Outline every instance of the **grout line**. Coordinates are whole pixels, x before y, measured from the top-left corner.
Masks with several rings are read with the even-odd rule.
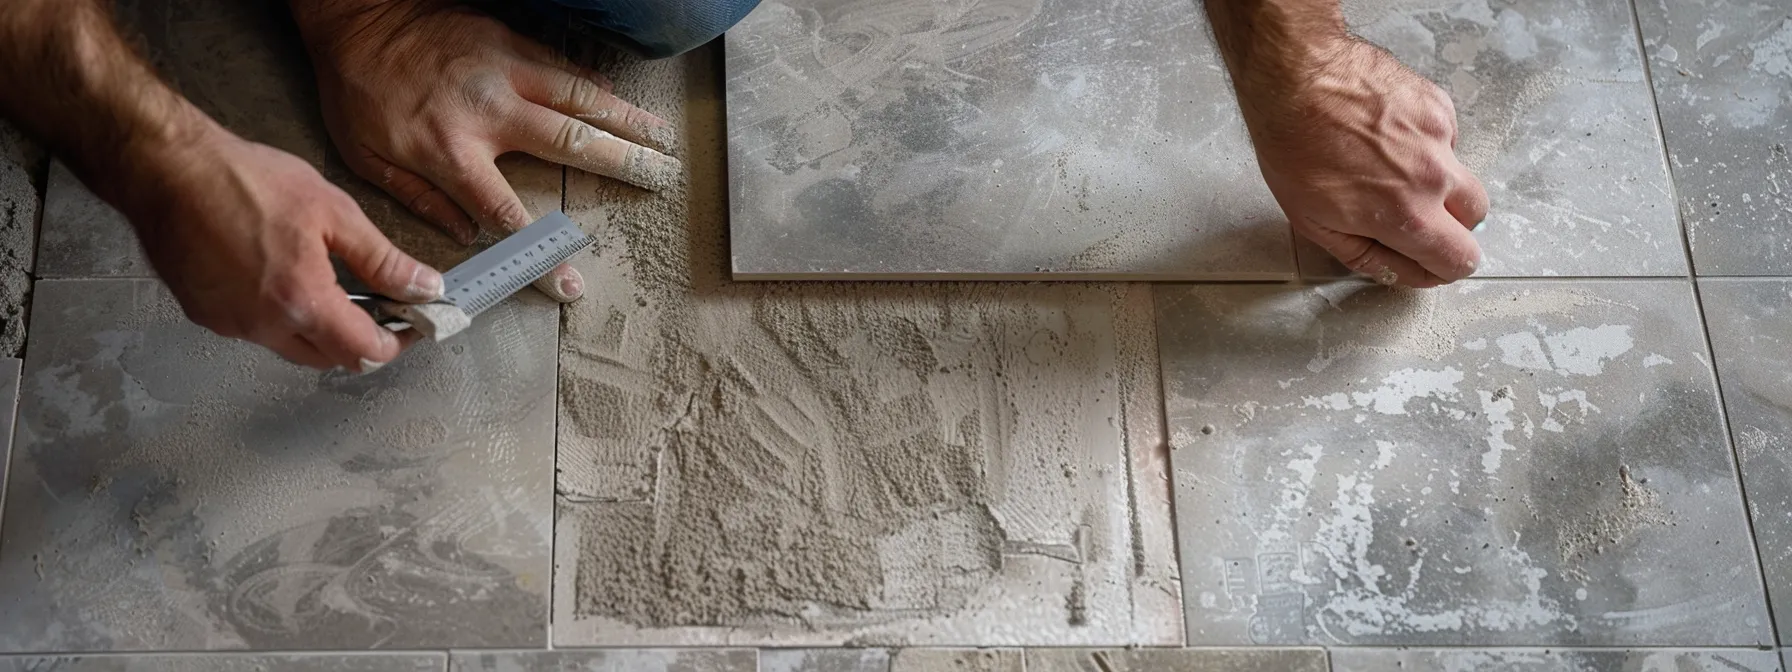
[[[1630,0],[1629,6],[1638,53],[1650,96],[1650,111],[1655,121],[1660,145],[1660,157],[1669,176],[1668,187],[1689,273],[1688,278],[1700,331],[1710,363],[1710,377],[1718,403],[1718,417],[1725,447],[1729,449],[1745,524],[1757,564],[1756,576],[1768,617],[1769,642],[1776,646],[1780,644],[1778,619],[1765,573],[1766,559],[1763,555],[1749,501],[1740,457],[1736,449],[1724,388],[1698,277],[1686,222],[1682,210],[1670,152],[1667,146],[1667,134],[1661,115],[1659,97],[1646,44],[1647,38],[1644,33],[1636,0]]]

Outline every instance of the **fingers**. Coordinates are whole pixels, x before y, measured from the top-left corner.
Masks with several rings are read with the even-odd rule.
[[[311,344],[335,366],[361,371],[379,367],[397,357],[402,351],[401,343],[394,333],[376,323],[366,312],[349,301],[346,294],[338,291],[335,295],[318,301],[314,317],[303,325],[298,335]]]
[[[1352,271],[1385,285],[1398,285],[1419,288],[1427,288],[1445,284],[1444,280],[1427,270],[1417,262],[1368,237],[1343,233],[1309,222],[1296,227],[1304,236],[1324,249]]]
[[[321,353],[314,345],[296,334],[288,334],[278,338],[265,340],[260,343],[288,361],[299,365],[322,370],[327,370],[338,366],[335,362]]]
[[[530,64],[514,73],[513,80],[518,92],[524,99],[609,132],[627,141],[665,153],[674,153],[678,135],[675,128],[668,122],[616,97],[611,92],[608,80],[592,72],[540,64]]]
[[[1406,215],[1404,219],[1391,226],[1384,222],[1372,229],[1381,244],[1420,265],[1423,269],[1447,283],[1465,278],[1474,273],[1480,261],[1480,249],[1470,231],[1440,205],[1433,205],[1430,210]]]
[[[512,147],[548,161],[615,178],[646,189],[658,191],[675,184],[682,176],[683,169],[678,160],[654,150],[624,140],[610,133],[548,108],[525,102],[513,113],[518,123],[507,140]]]
[[[481,226],[495,235],[508,235],[528,225],[531,221],[527,210],[496,166],[489,158],[482,161],[468,157],[461,172],[463,178],[445,185],[446,192],[466,210],[473,213]],[[560,265],[535,282],[534,286],[554,300],[564,303],[578,299],[582,294],[584,285],[581,275],[569,266]]]
[[[443,291],[443,280],[441,274],[398,249],[356,208],[338,220],[334,228],[326,231],[325,246],[346,264],[347,268],[377,292],[401,301],[426,302],[439,299]]]
[[[429,181],[376,155],[366,154],[352,162],[351,167],[361,177],[377,184],[419,217],[441,229],[462,245],[471,244],[477,237],[478,227],[454,201]]]
[[[1452,180],[1452,187],[1446,195],[1444,205],[1447,211],[1462,225],[1472,230],[1486,219],[1490,207],[1488,195],[1479,180],[1464,167],[1460,166]]]

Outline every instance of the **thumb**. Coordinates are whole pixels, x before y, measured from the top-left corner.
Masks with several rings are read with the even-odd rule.
[[[440,273],[398,249],[357,209],[338,221],[327,242],[330,251],[345,262],[348,269],[375,291],[393,299],[417,303],[433,301],[442,297],[443,281]]]

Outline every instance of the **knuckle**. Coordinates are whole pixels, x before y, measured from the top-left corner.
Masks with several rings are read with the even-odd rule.
[[[505,77],[496,73],[484,72],[467,77],[460,90],[461,100],[474,114],[484,117],[495,114],[509,103],[514,93]]]
[[[581,121],[568,117],[563,121],[554,138],[553,145],[559,151],[569,153],[576,153],[582,151],[586,145],[598,137],[596,129]]]
[[[554,102],[579,110],[592,110],[595,117],[600,119],[608,116],[608,109],[601,109],[608,94],[595,82],[585,77],[573,75],[566,76]]]

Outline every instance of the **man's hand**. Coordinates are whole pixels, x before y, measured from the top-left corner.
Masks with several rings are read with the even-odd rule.
[[[497,20],[457,5],[433,0],[292,0],[292,6],[316,65],[327,127],[351,168],[463,243],[472,243],[480,228],[502,237],[530,223],[530,214],[494,164],[497,155],[517,151],[654,190],[680,180],[682,165],[665,153],[676,134],[668,123],[612,96],[606,79],[572,64],[553,50],[514,33]],[[584,284],[577,272],[564,264],[535,284],[556,300],[569,301],[581,296]]]
[[[1481,251],[1469,231],[1486,216],[1488,201],[1480,182],[1453,155],[1457,132],[1453,103],[1442,90],[1402,65],[1384,50],[1346,35],[1335,0],[1206,0],[1217,38],[1225,54],[1266,182],[1296,230],[1354,270],[1384,283],[1429,288],[1464,278],[1476,271]]]
[[[247,339],[271,348],[292,361],[315,367],[365,371],[395,358],[410,337],[396,337],[352,304],[339,286],[329,257],[333,253],[375,289],[399,300],[427,301],[441,294],[441,276],[395,249],[365,218],[351,199],[300,159],[231,135],[162,82],[114,30],[105,0],[10,0],[0,3],[0,108],[50,147],[93,191],[127,215],[158,272],[193,320],[223,335]]]
[[[312,367],[369,371],[395,358],[417,335],[411,330],[398,335],[378,325],[338,286],[330,258],[332,253],[375,291],[401,301],[424,302],[440,298],[443,280],[438,273],[398,250],[372,225],[348,195],[322,178],[309,164],[284,152],[243,140],[214,125],[180,148],[161,148],[135,158],[136,182],[154,187],[134,190],[135,197],[118,204],[139,231],[150,260],[193,321],[223,336],[248,340],[267,347],[293,362]]]

